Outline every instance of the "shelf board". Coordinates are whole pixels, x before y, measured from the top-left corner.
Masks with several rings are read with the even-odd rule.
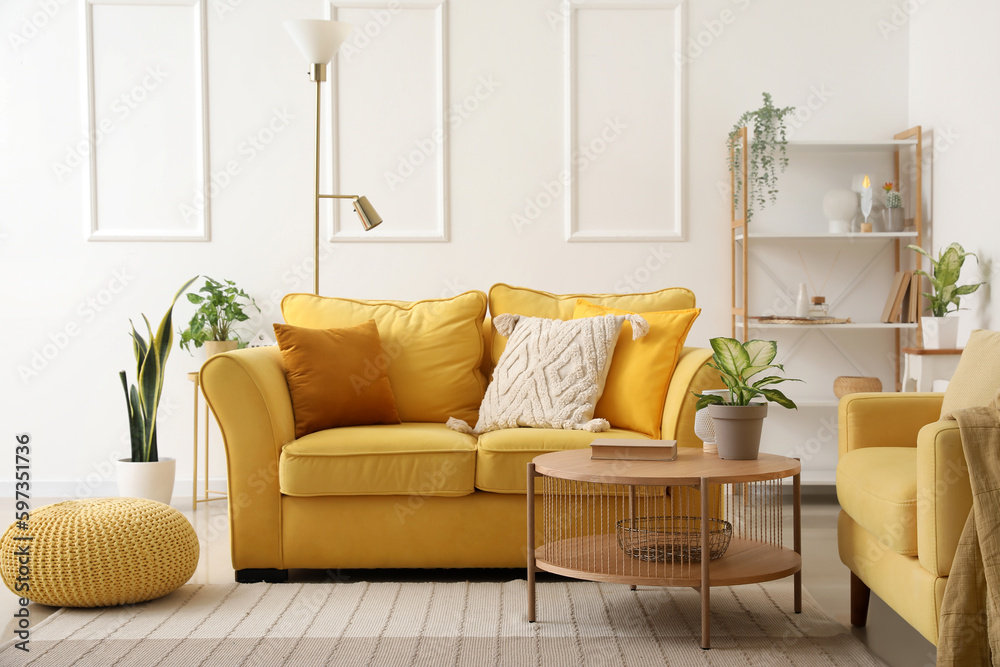
[[[914,232],[882,232],[860,233],[820,233],[798,234],[779,232],[750,232],[749,239],[780,239],[795,240],[812,239],[835,240],[874,239],[916,239],[918,235]],[[742,233],[736,233],[736,241],[742,241],[744,237]]]
[[[894,151],[901,148],[914,147],[918,144],[916,139],[907,139],[905,140],[789,140],[787,144],[789,148],[802,148],[835,152]]]
[[[788,324],[781,323],[777,324],[761,324],[751,322],[750,328],[763,329],[795,329],[799,330],[822,329],[829,329],[833,328],[840,329],[913,329],[917,328],[917,323],[896,323],[866,322],[835,324],[812,324],[808,325]],[[743,328],[743,321],[737,321],[735,325],[739,328]]]

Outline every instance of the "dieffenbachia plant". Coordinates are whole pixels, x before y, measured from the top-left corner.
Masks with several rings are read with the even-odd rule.
[[[790,409],[797,409],[795,403],[780,391],[769,386],[783,382],[800,380],[772,375],[768,375],[755,381],[751,379],[769,369],[777,369],[784,372],[783,366],[779,364],[772,364],[777,352],[777,345],[775,341],[752,340],[742,343],[732,338],[718,337],[710,340],[714,353],[709,367],[718,371],[723,381],[729,390],[729,401],[723,396],[711,394],[698,394],[697,410],[712,404],[735,406],[748,406],[755,398],[760,397]]]

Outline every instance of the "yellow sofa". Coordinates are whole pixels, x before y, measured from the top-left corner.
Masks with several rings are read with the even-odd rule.
[[[226,447],[232,556],[237,582],[286,580],[288,569],[518,567],[526,565],[526,463],[543,452],[586,447],[596,437],[647,438],[644,434],[613,428],[605,433],[525,428],[494,431],[477,437],[447,429],[445,419],[454,415],[474,422],[487,380],[505,344],[485,317],[487,298],[481,291],[450,298],[420,302],[362,301],[291,295],[282,304],[288,324],[317,327],[348,326],[374,318],[389,358],[389,377],[403,424],[333,428],[295,439],[293,411],[280,351],[277,347],[246,349],[213,356],[201,368],[200,383],[220,426]],[[578,296],[600,305],[642,312],[694,308],[694,294],[680,288],[639,295],[559,295],[495,284],[488,298],[490,315],[511,311],[524,315],[570,319]],[[693,431],[696,392],[722,386],[716,373],[705,366],[712,350],[684,347],[662,406],[661,438],[678,440],[681,446],[702,446]]]
[[[871,590],[931,642],[937,644],[941,603],[958,542],[972,504],[971,488],[957,421],[939,421],[943,393],[862,393],[845,396],[839,404],[839,460],[837,470],[837,496],[842,508],[838,524],[839,557],[851,570],[851,623],[856,626],[865,626]]]

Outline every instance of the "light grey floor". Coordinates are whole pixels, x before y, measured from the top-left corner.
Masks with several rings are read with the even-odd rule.
[[[835,620],[849,627],[849,571],[840,562],[837,551],[836,520],[839,509],[832,497],[807,494],[803,506],[803,579],[805,588]],[[935,648],[873,594],[867,628],[851,631],[876,654],[892,667],[913,667],[934,666]],[[197,511],[192,511],[190,498],[178,498],[172,503],[190,519],[201,541],[201,559],[191,583],[229,583],[233,581],[228,535],[227,500],[199,503]],[[18,597],[5,588],[0,595],[0,615],[5,626],[0,642],[13,637],[14,624],[10,619],[18,607]],[[54,609],[33,604],[29,607],[31,624],[37,624]],[[13,516],[13,500],[3,499],[0,503],[0,516]],[[791,510],[785,512],[787,524],[784,535],[791,539]],[[35,499],[35,507],[54,502],[59,499]],[[462,580],[469,576],[467,571],[462,571]]]

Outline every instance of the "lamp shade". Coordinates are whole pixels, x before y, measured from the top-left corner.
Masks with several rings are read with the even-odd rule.
[[[382,217],[378,214],[365,196],[360,196],[354,203],[356,211],[361,221],[365,231],[369,231],[383,222]]]
[[[328,64],[331,60],[341,45],[347,38],[354,28],[351,24],[331,20],[313,19],[284,20],[283,25],[308,61],[314,64]]]

